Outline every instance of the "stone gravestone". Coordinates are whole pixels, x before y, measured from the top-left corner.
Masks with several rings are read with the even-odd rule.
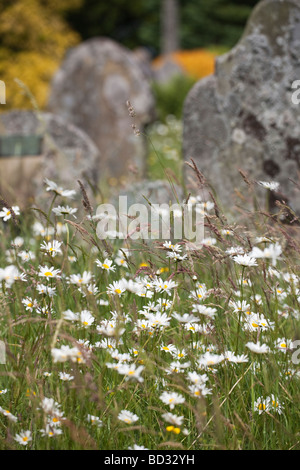
[[[50,111],[60,115],[83,130],[91,137],[98,147],[101,153],[101,159],[99,163],[102,177],[111,176],[118,178],[127,176],[129,166],[135,167],[142,176],[144,172],[146,159],[146,142],[141,134],[138,138],[132,131],[133,122],[142,133],[145,125],[153,120],[155,105],[149,83],[135,54],[112,40],[105,38],[95,38],[86,41],[74,48],[68,53],[59,70],[53,80],[48,107]],[[129,100],[135,111],[134,119],[129,115],[126,103]]]
[[[84,132],[60,117],[49,113],[37,113],[29,111],[14,111],[0,114],[0,183],[1,195],[13,203],[17,203],[22,206],[32,202],[37,195],[41,195],[45,189],[43,182],[45,177],[69,189],[78,189],[78,178],[96,185],[98,181],[98,162],[100,157],[98,149],[92,141]]]
[[[239,193],[247,198],[247,187],[238,171],[240,169],[247,173],[252,181],[278,181],[280,185],[280,197],[284,197],[294,211],[300,213],[300,189],[289,180],[299,183],[300,161],[300,105],[292,104],[292,82],[300,78],[300,3],[296,0],[264,0],[257,5],[253,11],[241,40],[232,50],[216,59],[216,69],[214,75],[204,78],[193,87],[186,99],[184,106],[183,152],[186,162],[193,158],[200,170],[213,186],[225,210],[231,212],[235,195]],[[262,202],[266,195],[264,189],[257,185],[258,196]],[[186,179],[191,181],[192,177],[189,168],[186,172]]]

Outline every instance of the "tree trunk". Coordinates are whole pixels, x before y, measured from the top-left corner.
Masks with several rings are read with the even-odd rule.
[[[178,0],[162,0],[161,13],[161,54],[165,55],[169,54],[179,49],[179,5]]]

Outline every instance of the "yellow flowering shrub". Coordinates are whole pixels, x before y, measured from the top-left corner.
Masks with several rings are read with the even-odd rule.
[[[67,49],[77,44],[80,40],[79,35],[70,28],[59,13],[64,5],[52,0],[18,0],[6,6],[0,6],[1,21],[0,26],[0,79],[6,83],[6,106],[1,111],[14,108],[32,108],[32,103],[22,88],[13,79],[19,79],[29,90],[40,108],[45,107],[47,101],[49,84]],[[80,0],[71,0],[70,5],[76,6],[80,4]]]

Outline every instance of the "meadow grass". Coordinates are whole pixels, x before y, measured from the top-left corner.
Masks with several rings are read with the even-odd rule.
[[[217,449],[248,450],[299,449],[299,388],[300,372],[296,341],[299,337],[299,257],[300,247],[297,228],[282,223],[281,218],[258,209],[236,222],[228,222],[214,197],[203,200],[200,193],[189,196],[189,203],[203,210],[205,217],[205,238],[200,249],[187,251],[185,240],[149,241],[99,240],[96,232],[97,220],[83,192],[86,212],[81,215],[78,200],[48,180],[45,187],[49,201],[47,211],[21,211],[2,202],[1,219],[1,340],[5,343],[6,363],[0,365],[0,448],[41,450],[114,449],[144,448],[153,450],[174,449],[208,450]]]

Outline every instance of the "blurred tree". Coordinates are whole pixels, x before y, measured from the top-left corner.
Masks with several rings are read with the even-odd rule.
[[[64,17],[70,9],[79,7],[82,0],[15,0],[14,2],[2,0],[0,6],[0,77],[6,84],[6,99],[7,105],[1,111],[14,107],[23,108],[30,108],[30,101],[24,92],[13,79],[17,78],[22,81],[29,89],[39,106],[43,107],[46,103],[48,86],[52,76],[59,64],[66,50],[77,43],[80,39],[79,35],[71,30]]]
[[[130,48],[145,46],[153,50],[155,54],[160,54],[162,50],[162,33],[164,29],[161,24],[163,16],[161,13],[168,0],[136,0],[132,2],[125,0],[111,0],[107,2],[96,0],[83,0],[82,6],[76,11],[67,16],[72,27],[81,35],[82,39],[87,39],[94,36],[107,36],[120,42]],[[176,0],[180,16],[179,33],[178,41],[183,49],[189,49],[217,45],[231,47],[239,40],[252,9],[259,0]],[[177,7],[173,1],[173,12]]]
[[[181,40],[184,48],[189,49],[206,46],[224,46],[231,47],[235,45],[241,36],[244,28],[253,8],[260,0],[181,0],[182,9],[181,12]]]
[[[127,1],[129,0],[110,0],[109,2],[96,0],[84,0],[81,8],[68,14],[67,18],[72,28],[78,32],[83,40],[97,36],[106,36],[120,42],[128,47],[132,48],[139,45],[139,31],[144,21],[146,21],[148,16],[148,9],[143,0]]]

